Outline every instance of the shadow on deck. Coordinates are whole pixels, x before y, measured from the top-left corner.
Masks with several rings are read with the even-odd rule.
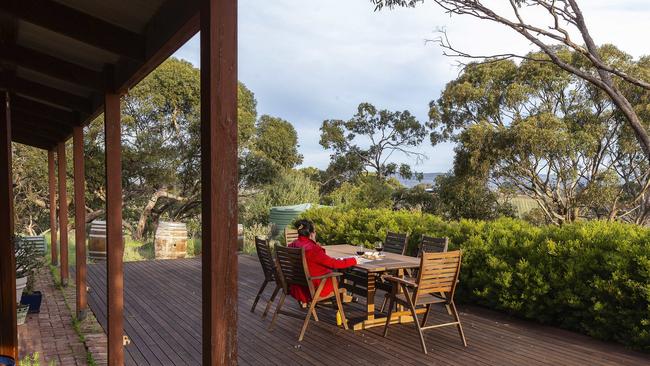
[[[321,323],[311,322],[303,342],[297,342],[297,336],[303,321],[281,315],[273,333],[267,330],[271,318],[261,320],[260,315],[266,303],[260,300],[255,315],[249,311],[262,279],[262,273],[257,259],[242,254],[239,258],[239,316],[238,320],[239,364],[269,365],[273,364],[294,365],[350,364],[355,365],[410,365],[431,364],[454,365],[650,365],[647,355],[629,351],[618,345],[601,342],[567,331],[510,318],[498,313],[473,307],[460,307],[460,313],[468,343],[468,349],[463,347],[455,327],[447,327],[426,332],[428,355],[421,353],[417,335],[412,325],[393,325],[387,339],[381,336],[382,328],[353,332],[340,329],[334,325],[333,311],[329,309],[320,310]],[[201,268],[199,259],[133,262],[125,263],[125,330],[132,343],[126,347],[126,362],[130,365],[201,365]],[[105,266],[89,264],[90,307],[104,328],[106,321],[106,297]],[[352,304],[345,308],[349,317],[362,314],[360,305]],[[442,308],[432,314],[431,320],[448,316]],[[267,288],[267,295],[273,290]]]

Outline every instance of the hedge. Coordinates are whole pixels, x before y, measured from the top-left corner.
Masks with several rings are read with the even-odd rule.
[[[461,279],[457,294],[457,300],[500,310],[518,316],[576,331],[604,340],[614,340],[635,349],[650,351],[650,229],[630,224],[594,221],[556,226],[534,226],[522,220],[504,218],[493,221],[462,220],[458,222],[447,222],[436,216],[415,212],[372,209],[348,210],[333,208],[318,208],[307,211],[301,216],[315,222],[319,241],[325,244],[343,243],[369,245],[384,238],[387,231],[404,232],[410,234],[409,249],[413,253],[422,234],[450,237],[450,250],[461,248],[463,252]]]

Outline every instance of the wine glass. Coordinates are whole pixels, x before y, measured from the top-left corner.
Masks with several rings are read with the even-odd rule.
[[[378,241],[377,240],[374,247],[377,252],[381,255],[384,248],[383,243],[384,242]]]
[[[365,249],[363,245],[359,245],[356,250],[356,254],[359,256],[361,256],[365,253]]]

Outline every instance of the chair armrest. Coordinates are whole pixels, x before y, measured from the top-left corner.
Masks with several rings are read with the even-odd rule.
[[[387,281],[393,282],[397,284],[402,284],[414,288],[419,286],[415,283],[402,278],[397,277],[390,275],[385,275],[381,278]]]
[[[310,277],[310,280],[318,280],[327,278],[338,277],[343,275],[342,273],[336,272],[332,272],[324,275],[312,277]]]

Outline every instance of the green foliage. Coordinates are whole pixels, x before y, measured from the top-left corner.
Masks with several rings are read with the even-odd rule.
[[[371,245],[374,241],[383,239],[387,231],[402,232],[410,234],[409,247],[413,253],[422,234],[450,237],[450,250],[463,249],[463,260],[458,295],[460,300],[508,312],[512,314],[584,333],[599,339],[613,340],[634,348],[650,351],[650,229],[630,224],[595,221],[553,226],[536,227],[522,220],[503,218],[492,221],[466,220],[447,222],[436,216],[415,212],[365,209],[349,210],[319,208],[306,211],[302,216],[316,223],[319,241],[325,244],[345,243]]]
[[[255,237],[259,237],[265,239],[270,238],[271,231],[271,227],[268,225],[264,225],[257,223],[244,227],[244,239],[243,248],[242,252],[251,255],[256,255],[255,241]],[[274,245],[277,241],[271,239],[271,245]]]
[[[298,152],[298,136],[292,124],[287,121],[280,118],[267,115],[262,115],[258,122],[255,143],[255,148],[283,168],[292,168],[301,163],[302,163],[302,156]]]
[[[647,201],[648,163],[638,145],[625,143],[636,140],[625,127],[625,119],[607,95],[595,86],[579,77],[568,73],[551,62],[545,53],[531,52],[527,59],[518,64],[510,60],[494,60],[484,63],[469,63],[458,78],[448,83],[439,99],[430,104],[430,126],[433,130],[430,136],[433,144],[447,140],[457,141],[454,175],[471,185],[477,181],[483,185],[489,181],[500,190],[510,190],[536,200],[548,222],[559,224],[583,218],[617,218],[642,223],[649,214],[642,201]],[[611,46],[602,46],[599,50],[605,62],[642,73],[644,66],[629,62],[631,57]],[[583,55],[558,46],[553,49],[561,60],[576,67],[581,67],[586,62]],[[646,105],[639,93],[634,101]]]
[[[455,175],[441,175],[436,178],[436,183],[434,187],[434,193],[436,209],[434,212],[448,219],[455,220],[466,219],[492,220],[502,216],[514,216],[514,210],[510,204],[499,200],[499,195],[488,188],[486,183],[475,177],[469,177],[465,176],[459,177]]]
[[[294,167],[302,162],[302,155],[298,153],[298,137],[294,127],[290,122],[277,117],[262,115],[258,121],[250,147],[242,155],[239,174],[241,185],[245,189],[254,189],[259,186],[269,184],[285,171]]]
[[[318,203],[319,199],[318,187],[307,177],[298,171],[288,170],[279,175],[279,177],[271,183],[260,188],[260,190],[242,198],[240,202],[240,213],[242,221],[245,226],[256,224],[269,225],[269,212],[271,207],[278,206],[294,205],[304,203]]]
[[[439,203],[434,194],[426,191],[427,187],[423,184],[419,184],[412,188],[400,187],[393,192],[392,197],[394,208],[398,210],[402,209],[418,211],[429,213],[435,213],[438,211]]]
[[[377,180],[373,175],[369,176],[361,176],[352,182],[345,182],[338,188],[328,195],[323,198],[323,202],[328,205],[344,206],[352,208],[389,208],[393,206],[393,202],[392,198],[395,190],[402,186],[394,177],[385,181],[381,180]]]

